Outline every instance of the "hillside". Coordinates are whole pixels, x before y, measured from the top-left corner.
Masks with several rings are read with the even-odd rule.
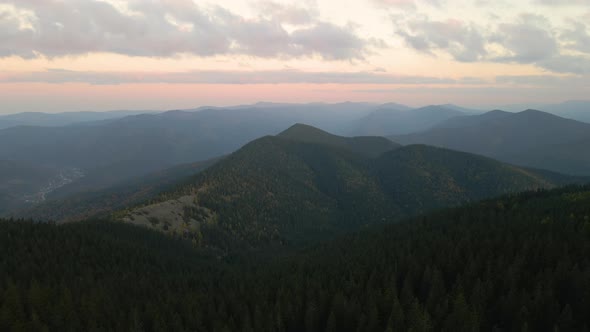
[[[497,196],[504,193],[515,192],[537,188],[547,188],[577,181],[577,179],[559,174],[543,171],[521,168],[481,156],[423,145],[411,145],[391,153],[384,154],[373,162],[372,166],[376,175],[380,180],[383,189],[389,196],[394,198],[395,204],[409,208],[409,215],[428,212],[433,209],[451,206],[455,206],[471,201]]]
[[[285,136],[265,137],[252,142],[175,190],[162,194],[157,202],[117,213],[118,218],[130,223],[143,225],[182,237],[189,237],[199,246],[221,246],[226,249],[231,246],[260,247],[275,245],[287,246],[313,242],[341,232],[358,229],[367,225],[393,220],[438,208],[457,205],[472,200],[536,188],[546,188],[580,180],[575,178],[523,169],[469,154],[425,146],[411,146],[394,149],[372,158],[349,147],[336,147],[332,144],[308,143],[319,139],[317,135],[305,135],[303,141],[293,139],[295,130],[311,131],[309,127],[298,126],[286,132]],[[322,143],[328,141],[321,136]]]
[[[351,132],[354,135],[376,135],[380,136],[391,135],[401,135],[426,130],[448,119],[466,114],[449,106],[442,105],[438,106],[433,105],[411,110],[384,107],[376,110],[357,122]]]
[[[584,331],[590,322],[587,312],[590,307],[590,187],[519,194],[439,212],[385,227],[379,226],[291,255],[267,259],[224,262],[209,259],[193,247],[155,232],[118,223],[94,222],[71,223],[61,226],[43,223],[0,221],[0,234],[7,234],[0,243],[0,330],[69,331],[101,330],[140,331],[494,331],[502,330],[561,331]]]
[[[454,119],[462,125],[441,125],[424,132],[390,137],[393,141],[405,144],[426,144],[485,155],[503,161],[529,167],[548,169],[563,173],[582,175],[590,175],[590,146],[580,143],[590,140],[590,124],[583,123],[534,110],[529,110],[518,113],[510,114],[494,112],[468,118]]]
[[[32,219],[39,221],[46,221],[65,222],[78,221],[93,217],[107,216],[116,210],[148,201],[162,192],[173,188],[185,179],[194,175],[218,162],[222,158],[217,158],[208,161],[184,164],[136,178],[104,189],[70,193],[71,189],[65,190],[58,189],[47,196],[47,200],[31,206],[25,209],[16,210],[5,214],[12,217]]]

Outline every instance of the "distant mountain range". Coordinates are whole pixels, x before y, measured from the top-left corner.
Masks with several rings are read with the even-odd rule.
[[[275,134],[298,122],[304,122],[337,132],[347,132],[354,122],[372,112],[377,105],[365,103],[316,104],[286,104],[261,103],[251,106],[246,105],[227,108],[203,108],[185,111],[172,111],[154,114],[144,114],[57,126],[18,126],[0,130],[0,160],[8,160],[44,168],[48,167],[62,172],[71,169],[80,169],[85,176],[43,196],[64,197],[72,193],[98,190],[111,187],[134,178],[181,164],[210,159],[233,152],[251,140],[270,134]],[[53,122],[81,120],[80,115],[86,120],[99,115],[93,113],[68,114],[43,115],[51,118]],[[52,177],[37,180],[36,186],[40,191]],[[22,119],[33,115],[21,114]],[[115,112],[108,116],[122,115]]]
[[[389,221],[439,208],[507,193],[539,188],[548,188],[582,180],[553,173],[520,168],[475,155],[421,145],[402,147],[395,144],[387,144],[381,137],[350,138],[338,137],[305,125],[296,125],[276,136],[267,136],[254,141],[175,189],[164,193],[152,203],[116,213],[117,218],[127,222],[146,226],[192,240],[199,246],[224,248],[240,245],[247,248],[277,245],[300,245],[372,224]]]
[[[355,127],[350,133],[354,135],[379,135],[381,136],[406,134],[426,130],[443,121],[459,116],[467,114],[459,110],[455,107],[442,105],[440,106],[429,106],[410,110],[398,107],[381,107],[355,123]]]
[[[566,101],[561,103],[551,104],[531,104],[533,103],[526,104],[508,105],[497,107],[503,110],[514,112],[520,111],[524,109],[535,109],[543,111],[567,118],[576,120],[578,121],[590,123],[590,100],[576,100],[572,101]]]
[[[476,111],[449,104],[423,107],[416,109],[396,103],[381,104],[353,103],[326,104],[322,103],[298,104],[259,103],[229,107],[203,107],[191,110],[132,115],[134,111],[48,114],[26,113],[0,117],[0,128],[3,123],[11,128],[0,129],[0,160],[29,165],[22,170],[31,170],[26,191],[13,186],[8,200],[5,192],[0,191],[5,199],[0,201],[0,212],[23,207],[25,197],[35,196],[41,199],[61,199],[76,193],[106,189],[142,176],[182,164],[211,159],[230,153],[253,140],[266,135],[273,135],[296,123],[306,123],[344,136],[368,136],[413,134],[417,132],[457,127],[474,128],[476,123],[504,120],[509,122],[515,119],[509,117],[512,113],[496,111],[480,116],[468,116]],[[541,147],[534,140],[528,145],[517,142],[527,132],[536,131],[543,132],[554,121],[561,122],[560,117],[542,123],[520,124],[525,127],[521,135],[506,136],[504,145],[500,144],[497,151],[489,151],[481,147],[468,148],[462,147],[493,136],[494,132],[474,132],[475,138],[459,137],[459,144],[448,144],[443,140],[419,140],[415,141],[477,153],[517,164],[575,174],[589,174],[585,152],[586,136],[576,140],[566,139],[571,133],[552,132],[547,148]],[[39,177],[31,167],[53,170],[71,180],[55,185],[55,174]],[[538,146],[537,151],[529,152],[527,146]],[[414,142],[405,137],[398,140],[403,143]],[[354,143],[364,148],[360,138]],[[520,148],[527,150],[520,156]],[[17,177],[6,181],[18,181]]]
[[[48,126],[55,127],[81,123],[115,119],[129,116],[150,113],[156,113],[156,111],[140,110],[134,111],[118,111],[96,112],[78,112],[56,113],[29,112],[5,115],[0,115],[0,129],[2,129],[19,126]]]
[[[484,155],[500,160],[524,166],[547,169],[563,173],[582,175],[590,175],[590,124],[579,122],[536,110],[528,110],[517,113],[511,113],[499,111],[494,111],[479,115],[460,117],[448,120],[427,131],[405,135],[391,136],[391,140],[405,144],[426,144]]]

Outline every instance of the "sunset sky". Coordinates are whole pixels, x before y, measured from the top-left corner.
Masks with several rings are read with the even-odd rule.
[[[348,101],[397,102],[417,106],[429,104],[453,103],[468,106],[480,106],[535,102],[557,102],[574,99],[590,99],[590,0],[328,0],[272,1],[224,0],[215,1],[169,0],[156,1],[90,0],[0,0],[0,113],[31,111],[57,112],[126,109],[167,109],[188,108],[204,105],[226,105],[263,101],[286,102],[335,102]]]

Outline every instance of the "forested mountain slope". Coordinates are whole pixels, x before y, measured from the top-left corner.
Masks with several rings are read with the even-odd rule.
[[[444,331],[586,331],[589,325],[590,286],[590,187],[571,187],[557,190],[524,193],[439,212],[388,226],[378,226],[301,252],[293,256],[259,261],[235,261],[230,264],[205,259],[194,247],[155,232],[119,223],[97,222],[72,223],[60,226],[27,222],[0,222],[0,330],[63,331],[98,330],[138,331]]]
[[[274,245],[289,246],[314,242],[344,231],[350,231],[372,224],[395,220],[427,211],[511,192],[550,187],[583,180],[551,173],[523,169],[471,154],[420,145],[402,147],[390,146],[391,150],[374,157],[356,151],[356,145],[336,144],[327,138],[340,142],[352,142],[357,139],[336,138],[307,127],[296,126],[275,137],[268,136],[254,141],[176,189],[163,194],[153,203],[122,211],[116,214],[118,219],[135,224],[143,225],[182,237],[189,237],[198,245],[226,248],[240,245],[257,248]],[[383,139],[371,138],[363,142],[383,147]],[[377,151],[369,144],[362,151]]]

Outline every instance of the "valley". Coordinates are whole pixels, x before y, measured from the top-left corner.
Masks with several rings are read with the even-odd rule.
[[[46,201],[47,195],[58,189],[74,182],[84,177],[84,172],[80,169],[74,168],[72,169],[60,170],[57,175],[53,177],[48,179],[48,183],[44,186],[40,188],[37,192],[29,194],[25,194],[23,198],[25,203],[40,203]]]

